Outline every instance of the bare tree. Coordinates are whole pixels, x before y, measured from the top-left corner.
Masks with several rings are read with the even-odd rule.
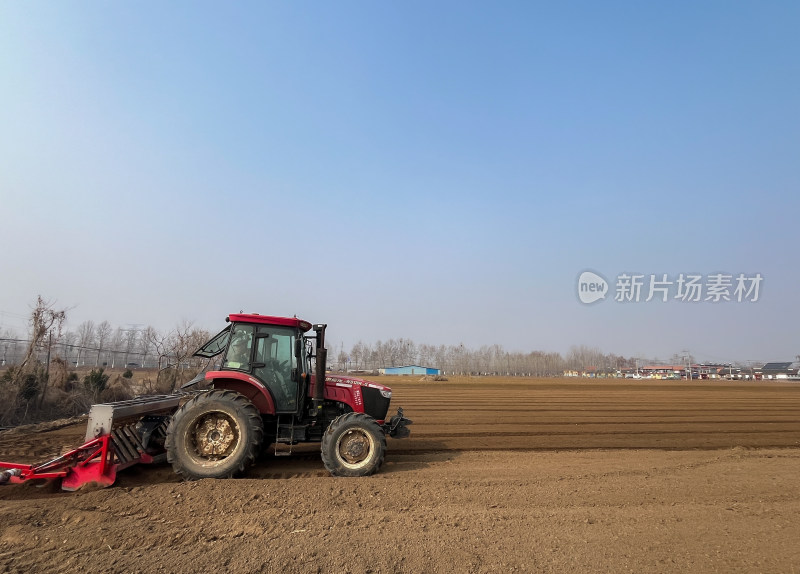
[[[347,371],[347,363],[349,358],[347,354],[342,347],[339,352],[337,356],[337,360],[342,371]]]
[[[41,295],[39,295],[35,306],[31,314],[29,322],[31,330],[29,347],[23,360],[20,366],[20,371],[23,371],[28,363],[32,360],[37,350],[42,344],[45,338],[55,333],[58,339],[61,335],[61,331],[63,324],[66,319],[66,310],[57,311],[52,308],[52,303],[43,299]]]
[[[364,345],[362,341],[358,341],[352,348],[350,354],[351,359],[354,365],[354,370],[359,370],[363,368],[362,362],[365,357],[364,349]]]
[[[127,367],[129,363],[130,355],[133,351],[138,339],[139,333],[138,329],[125,329],[124,332],[124,349],[125,353],[124,358],[124,367]]]
[[[424,366],[436,366],[436,347],[432,345],[425,344],[421,344],[418,349],[418,355],[420,364]]]
[[[85,354],[89,347],[94,344],[95,336],[95,326],[93,321],[85,321],[78,326],[78,340],[79,348],[76,363],[80,363],[81,357],[83,355],[85,365]]]
[[[64,359],[69,366],[71,362],[69,358],[69,353],[75,349],[78,338],[78,334],[72,331],[69,331],[63,335],[63,345]]]
[[[387,358],[388,360],[387,350],[384,344],[380,339],[375,343],[374,350],[374,360],[379,368],[387,367]]]
[[[98,325],[96,330],[97,356],[95,366],[97,367],[100,362],[101,356],[105,347],[108,342],[113,330],[111,325],[106,321],[104,321]]]
[[[112,369],[116,367],[116,362],[120,353],[123,352],[125,343],[125,332],[119,326],[113,333],[110,343],[111,357],[111,367]]]
[[[183,379],[182,372],[190,367],[189,359],[195,351],[209,339],[208,331],[192,327],[192,322],[184,321],[168,333],[164,335],[154,331],[151,341],[159,360],[159,387],[165,392],[173,392],[178,383]]]
[[[406,365],[410,365],[418,363],[418,352],[416,344],[412,340],[400,338],[399,343],[399,348],[400,362]]]
[[[141,360],[141,364],[143,367],[146,365],[147,359],[153,348],[153,342],[157,337],[157,332],[152,326],[148,326],[141,334],[139,338],[139,352]]]
[[[37,351],[47,339],[48,352],[53,342],[58,340],[62,333],[63,324],[66,320],[66,310],[55,310],[50,302],[45,300],[39,295],[35,306],[31,313],[29,322],[30,328],[30,342],[24,358],[16,374],[16,383],[20,391],[20,395],[29,403],[36,395],[41,385],[41,391],[39,406],[43,403],[47,388],[47,375],[43,372],[36,356]]]

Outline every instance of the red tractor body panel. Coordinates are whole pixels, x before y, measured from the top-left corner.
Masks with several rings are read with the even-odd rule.
[[[325,381],[324,394],[325,399],[343,403],[349,405],[353,412],[357,412],[361,413],[365,412],[364,401],[362,391],[363,387],[374,389],[380,392],[384,392],[391,393],[391,389],[384,385],[361,379],[339,375],[327,375]],[[385,421],[379,420],[380,425]]]
[[[210,371],[205,374],[205,379],[217,389],[225,389],[235,391],[247,397],[256,407],[263,414],[275,414],[276,411],[274,401],[268,389],[256,378],[249,374],[233,371]]]
[[[235,391],[245,396],[257,407],[261,414],[272,415],[276,413],[274,401],[268,389],[256,378],[249,374],[225,370],[227,371],[208,371],[204,378],[217,389],[225,389]],[[361,379],[339,375],[327,375],[325,380],[324,393],[324,399],[348,405],[352,411],[361,413],[365,412],[361,387],[366,387],[391,393],[391,389],[384,385]],[[308,388],[308,396],[311,396],[315,376],[311,376],[311,383]]]

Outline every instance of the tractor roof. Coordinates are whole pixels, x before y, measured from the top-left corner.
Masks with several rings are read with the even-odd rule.
[[[229,314],[228,321],[233,322],[254,323],[294,327],[300,329],[304,332],[310,330],[312,325],[308,322],[297,318],[288,318],[262,315],[258,314],[243,314]]]

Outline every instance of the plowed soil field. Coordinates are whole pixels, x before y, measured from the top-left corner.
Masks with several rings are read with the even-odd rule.
[[[235,480],[182,482],[165,466],[141,466],[122,471],[114,487],[66,493],[51,485],[24,484],[0,487],[0,572],[277,572],[793,572],[800,571],[800,383],[765,383],[469,378],[438,382],[379,377],[394,390],[393,403],[414,420],[411,439],[391,440],[381,473],[359,480],[329,477],[314,445],[303,446],[287,457],[263,456],[246,476]],[[0,460],[39,462],[82,442],[85,422],[49,429],[0,433]]]

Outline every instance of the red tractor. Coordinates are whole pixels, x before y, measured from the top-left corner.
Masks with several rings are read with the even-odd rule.
[[[376,383],[342,376],[326,375],[325,324],[314,325],[296,318],[284,318],[247,314],[229,315],[230,325],[200,348],[194,355],[206,358],[222,357],[220,369],[207,372],[182,387],[185,392],[203,382],[213,390],[193,394],[172,416],[166,435],[167,458],[176,472],[187,478],[227,477],[243,471],[265,445],[287,445],[303,442],[322,442],[322,461],[334,476],[364,476],[376,472],[383,462],[386,445],[385,434],[399,439],[410,435],[402,410],[386,421],[392,390]],[[316,356],[316,375],[312,375],[311,358]],[[315,336],[304,335],[313,328]]]
[[[40,465],[0,463],[0,482],[20,482],[36,478],[62,478],[62,487],[70,491],[88,482],[113,484],[117,471],[133,464],[168,460],[175,471],[186,479],[227,478],[242,473],[268,445],[274,445],[275,455],[290,454],[292,444],[319,441],[324,465],[333,476],[367,476],[379,470],[385,457],[386,437],[405,438],[410,434],[402,409],[387,419],[392,389],[370,381],[338,375],[326,375],[325,324],[313,325],[300,319],[236,313],[227,318],[229,325],[195,352],[195,356],[218,360],[215,370],[206,371],[184,385],[179,393],[92,406],[85,445]]]

